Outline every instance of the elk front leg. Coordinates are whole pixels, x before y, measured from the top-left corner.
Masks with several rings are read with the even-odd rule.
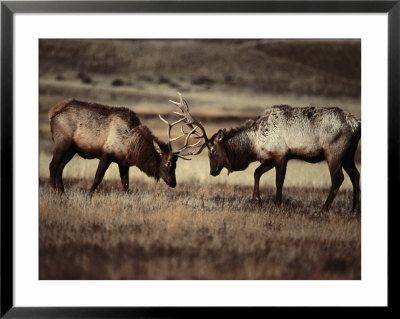
[[[127,192],[129,188],[129,166],[123,166],[119,164],[119,170],[121,181],[123,188],[124,191]]]
[[[282,192],[286,171],[287,166],[287,162],[286,158],[283,158],[275,162],[276,172],[276,194],[275,203],[276,207],[281,205],[282,197]]]
[[[269,163],[265,163],[263,164],[262,164],[255,170],[254,175],[254,184],[253,197],[253,201],[257,202],[261,202],[261,199],[259,193],[259,182],[262,175],[263,174],[273,168],[274,166]]]
[[[92,196],[94,192],[97,187],[101,182],[103,178],[106,171],[111,163],[111,160],[107,157],[103,157],[100,161],[98,166],[93,184],[90,190],[90,196]]]

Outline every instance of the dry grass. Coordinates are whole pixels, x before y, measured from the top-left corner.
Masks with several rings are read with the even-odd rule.
[[[349,214],[351,191],[342,191],[337,197],[331,213],[322,217],[310,214],[322,205],[321,198],[326,195],[326,190],[288,187],[282,208],[276,208],[271,203],[272,188],[264,189],[264,198],[262,207],[253,204],[250,200],[251,187],[219,185],[210,186],[197,186],[192,192],[193,184],[181,184],[178,189],[172,190],[161,184],[137,182],[129,194],[122,193],[117,181],[105,181],[97,194],[90,200],[87,195],[88,182],[80,180],[67,180],[68,193],[61,198],[51,193],[47,181],[40,181],[40,279],[361,279],[361,252],[360,219]]]

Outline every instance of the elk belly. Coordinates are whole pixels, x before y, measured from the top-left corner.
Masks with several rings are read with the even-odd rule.
[[[319,136],[314,135],[310,130],[306,131],[297,130],[292,132],[286,136],[286,144],[288,148],[287,154],[289,158],[293,158],[302,159],[306,161],[313,162],[317,162],[322,160],[321,155],[323,158],[323,150],[321,146],[319,140]]]
[[[73,141],[77,149],[78,154],[84,158],[88,158],[88,159],[97,157],[101,156],[103,147],[106,137],[104,131],[98,130],[100,131],[94,130],[88,130],[83,127],[78,127],[73,136]]]

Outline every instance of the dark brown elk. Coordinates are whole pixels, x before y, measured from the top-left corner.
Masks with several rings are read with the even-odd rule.
[[[181,96],[179,102],[171,101],[181,109],[180,116],[190,128],[196,128],[191,134],[205,141],[198,150],[186,155],[197,155],[206,147],[208,148],[210,164],[210,174],[217,177],[224,167],[228,172],[245,170],[251,162],[259,161],[261,165],[254,171],[254,183],[253,200],[260,203],[259,186],[260,177],[272,168],[276,168],[276,190],[275,205],[280,206],[282,199],[282,191],[288,159],[298,159],[313,163],[326,160],[331,176],[331,186],[329,194],[321,210],[328,211],[344,179],[342,167],[350,177],[353,187],[353,211],[360,212],[360,175],[355,164],[354,157],[361,135],[361,122],[352,115],[336,107],[291,107],[287,105],[276,106],[266,109],[262,115],[253,120],[249,120],[239,127],[228,130],[220,130],[210,138],[208,138],[204,127],[190,115],[187,103]]]
[[[170,137],[171,127],[182,121],[180,120],[170,124],[163,119],[168,125],[168,143],[164,143],[154,136],[148,128],[142,124],[134,112],[124,107],[115,107],[72,99],[60,103],[52,108],[48,113],[54,145],[53,157],[49,167],[51,186],[62,193],[64,189],[62,176],[63,170],[67,163],[77,154],[86,159],[96,158],[100,160],[90,192],[92,194],[101,182],[108,167],[113,162],[118,164],[123,189],[127,191],[129,187],[129,166],[136,166],[150,177],[154,177],[157,181],[161,178],[172,188],[176,186],[176,179],[175,174],[176,164],[178,157],[188,159],[179,154],[185,149],[191,146],[186,143],[179,151],[172,151],[171,141],[179,139]]]

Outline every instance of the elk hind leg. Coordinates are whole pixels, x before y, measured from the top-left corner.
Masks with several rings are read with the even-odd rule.
[[[352,183],[353,189],[353,198],[352,211],[355,212],[359,212],[360,210],[360,187],[359,182],[360,178],[360,174],[356,167],[354,160],[354,154],[351,158],[351,156],[346,157],[343,164],[343,167],[349,176]]]
[[[262,164],[255,170],[254,175],[254,184],[253,197],[253,201],[260,203],[261,201],[261,199],[259,193],[259,182],[262,175],[266,172],[273,168],[273,165],[270,165],[270,163],[266,163]]]
[[[57,168],[55,158],[54,154],[49,166],[50,178],[50,184],[53,189],[56,189],[56,180],[55,180]]]
[[[57,187],[62,191],[60,192],[64,192],[64,188],[62,176],[63,170],[66,165],[73,157],[76,153],[74,149],[73,151],[72,149],[67,152],[66,153],[56,172],[56,183]]]
[[[322,208],[323,213],[324,212],[328,211],[342,183],[343,183],[344,177],[342,170],[342,166],[340,162],[340,160],[331,160],[333,161],[328,161],[328,164],[331,177],[331,183],[332,183],[329,194],[325,203]]]
[[[51,161],[49,166],[50,176],[50,183],[52,188],[56,190],[58,190],[57,186],[57,182],[56,177],[57,179],[57,173],[59,169],[59,168],[67,154],[68,150],[68,148],[64,147],[56,147],[53,152],[53,156],[52,161]]]

